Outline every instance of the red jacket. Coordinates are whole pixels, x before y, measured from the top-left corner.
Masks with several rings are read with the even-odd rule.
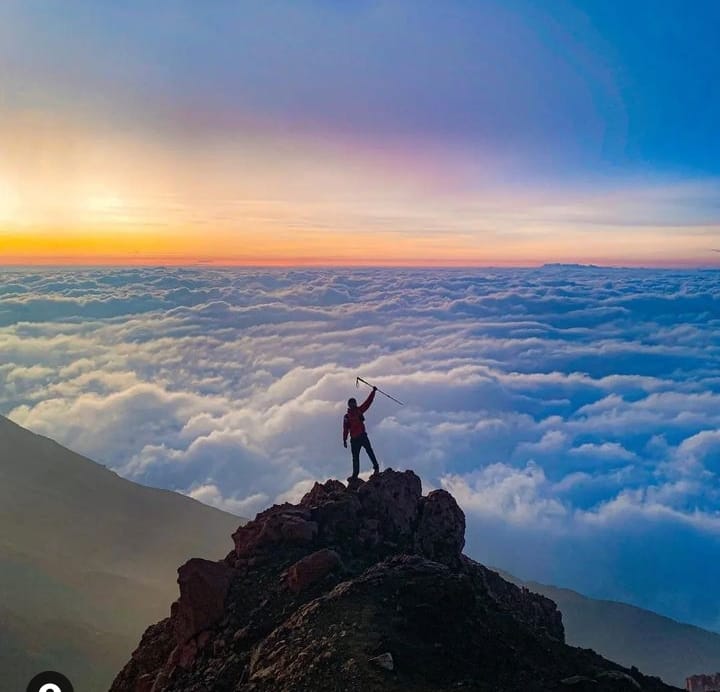
[[[346,442],[349,433],[351,438],[355,438],[366,432],[363,413],[369,408],[373,401],[375,396],[375,390],[373,390],[365,401],[360,405],[353,409],[349,408],[344,416],[343,423],[343,441]]]

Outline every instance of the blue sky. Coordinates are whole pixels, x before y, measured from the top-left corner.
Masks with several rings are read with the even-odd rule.
[[[672,173],[718,174],[719,145],[714,128],[720,114],[720,98],[713,87],[720,65],[715,43],[720,25],[720,10],[715,3],[649,2],[560,2],[296,2],[220,2],[201,6],[193,2],[124,3],[94,2],[11,2],[4,5],[5,20],[5,57],[16,70],[4,79],[21,83],[26,98],[40,98],[39,91],[60,106],[136,122],[166,117],[181,120],[186,111],[200,111],[188,127],[223,128],[235,118],[275,119],[279,125],[358,134],[416,136],[505,145],[533,154],[533,149],[575,165],[635,166]]]
[[[407,403],[402,408],[380,397],[367,414],[371,438],[382,465],[416,470],[426,488],[447,487],[468,515],[467,550],[472,557],[527,578],[574,588],[592,596],[621,600],[720,631],[719,566],[711,557],[720,549],[720,297],[717,271],[578,269],[497,270],[263,269],[123,269],[5,270],[0,281],[0,412],[140,482],[170,488],[248,517],[273,502],[297,499],[318,479],[347,477],[351,460],[340,439],[346,398],[361,395],[354,382],[359,374]]]
[[[0,7],[0,87],[6,96],[0,110],[0,132],[9,155],[0,167],[0,233],[4,235],[6,261],[163,259],[177,262],[197,260],[369,263],[381,255],[395,260],[522,264],[556,260],[663,265],[717,265],[718,257],[709,249],[720,244],[720,140],[717,136],[720,10],[714,2],[632,2],[302,2],[49,2],[11,0]],[[291,224],[295,241],[282,237]],[[428,240],[419,249],[412,237]]]

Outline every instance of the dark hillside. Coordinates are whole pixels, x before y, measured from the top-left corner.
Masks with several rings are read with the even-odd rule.
[[[529,582],[525,582],[503,575],[512,581],[546,596],[556,602],[563,615],[567,641],[573,645],[592,648],[603,655],[624,665],[636,665],[642,670],[658,675],[668,682],[683,687],[686,678],[699,672],[715,671],[720,665],[720,634],[682,623],[646,610],[622,603],[589,598],[571,590]]]
[[[0,416],[0,689],[24,689],[32,674],[49,668],[64,671],[81,691],[104,692],[144,628],[148,618],[164,617],[168,603],[174,596],[174,575],[178,564],[192,554],[221,555],[225,552],[223,536],[237,526],[239,519],[176,493],[144,487],[123,479],[102,466],[68,450],[53,441],[34,434]]]

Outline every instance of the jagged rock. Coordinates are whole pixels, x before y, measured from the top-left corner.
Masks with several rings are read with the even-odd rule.
[[[185,642],[177,646],[173,651],[169,660],[170,665],[165,667],[166,672],[174,666],[179,666],[180,668],[187,669],[194,663],[197,656],[208,644],[211,639],[210,631],[204,630],[196,636]]]
[[[558,641],[565,641],[565,636],[561,613],[557,609],[556,604],[549,598],[532,592],[524,587],[518,587],[504,580],[498,573],[479,564],[463,555],[462,561],[475,584],[477,589],[487,594],[491,598],[498,609],[504,612],[511,613],[514,618],[540,635],[549,637]]]
[[[423,503],[420,518],[415,537],[415,544],[417,552],[439,562],[448,563],[459,559],[465,542],[465,515],[451,494],[444,490],[437,490],[428,494]]]
[[[177,644],[183,644],[200,633],[212,627],[224,615],[224,605],[233,572],[224,562],[213,562],[194,557],[178,569],[178,582],[181,596],[174,606],[172,619]]]
[[[310,507],[317,506],[325,502],[331,497],[344,494],[346,489],[342,482],[332,479],[323,484],[316,482],[311,490],[302,497],[300,504],[303,506]]]
[[[422,492],[420,479],[410,470],[403,473],[388,469],[381,473],[372,475],[357,491],[362,508],[365,514],[379,521],[379,532],[385,543],[395,544],[399,550],[411,546],[419,516]]]
[[[461,555],[464,542],[465,515],[449,493],[436,490],[423,499],[420,480],[414,473],[388,469],[348,488],[337,480],[315,485],[297,505],[283,504],[267,509],[233,535],[235,550],[221,563],[193,559],[180,569],[180,596],[168,619],[148,629],[132,658],[114,682],[112,692],[362,692],[369,690],[424,692],[462,689],[479,691],[534,692],[567,688],[608,692],[628,691],[634,680],[647,692],[665,692],[671,689],[655,679],[629,672],[589,651],[566,647],[561,615],[552,601],[506,582],[498,574]],[[376,665],[380,660],[392,660],[392,670]]]
[[[417,556],[397,556],[371,567],[358,577],[342,582],[331,591],[302,607],[276,629],[256,648],[250,666],[249,681],[257,685],[257,690],[331,690],[336,683],[332,666],[323,665],[329,651],[331,661],[355,660],[355,687],[350,680],[346,689],[382,689],[383,674],[372,659],[382,653],[390,653],[394,659],[407,661],[406,680],[411,681],[427,677],[443,653],[424,641],[424,634],[435,634],[447,627],[453,631],[453,636],[460,636],[464,621],[457,616],[474,610],[474,596],[470,581],[463,575],[453,574],[448,567]],[[345,637],[339,631],[329,638],[327,623],[338,623],[345,631]]]
[[[720,689],[720,673],[716,673],[714,674],[697,674],[686,678],[686,688],[688,692],[710,692],[714,690]]]
[[[150,692],[161,670],[164,666],[176,645],[175,637],[170,617],[147,628],[137,648],[133,653],[129,662],[116,678],[113,684],[113,689],[125,692]]]
[[[286,582],[291,591],[297,594],[315,584],[332,572],[342,567],[342,562],[339,556],[335,551],[328,549],[322,549],[303,558],[291,566],[288,571]]]
[[[255,520],[240,527],[233,535],[236,557],[241,558],[251,556],[260,549],[275,545],[279,543],[302,544],[311,543],[315,537],[318,529],[317,524],[310,519],[310,513],[305,509],[288,504],[273,507],[257,515]]]
[[[317,484],[301,501],[301,505],[309,508],[311,517],[318,525],[318,539],[321,544],[346,550],[362,539],[361,533],[361,505],[356,493],[349,492],[338,481],[330,481],[324,486]]]

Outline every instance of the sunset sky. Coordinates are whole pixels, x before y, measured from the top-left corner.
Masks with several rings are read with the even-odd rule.
[[[382,1],[142,2],[5,0],[0,13],[0,263],[531,265],[546,262],[585,262],[631,265],[717,266],[720,262],[720,96],[718,92],[720,9],[716,3],[567,1]]]

